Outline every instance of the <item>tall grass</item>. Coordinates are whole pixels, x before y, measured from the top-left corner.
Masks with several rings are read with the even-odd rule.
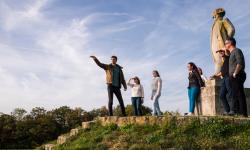
[[[231,123],[220,118],[215,118],[209,119],[205,121],[201,121],[197,118],[191,118],[180,122],[174,117],[170,117],[164,124],[160,125],[134,125],[130,124],[120,127],[115,124],[111,124],[103,127],[98,123],[93,126],[90,130],[86,130],[80,134],[80,136],[74,140],[61,146],[57,146],[56,149],[77,149],[81,150],[88,149],[98,149],[102,150],[109,149],[117,149],[121,150],[126,149],[135,150],[152,149],[157,150],[170,148],[188,150],[193,149],[197,150],[210,149],[216,149],[220,150],[227,149],[233,149],[246,150],[250,149],[250,123]]]

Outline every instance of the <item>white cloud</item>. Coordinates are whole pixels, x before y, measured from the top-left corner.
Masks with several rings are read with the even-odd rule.
[[[1,76],[0,81],[2,85],[0,89],[1,97],[2,98],[1,111],[8,112],[17,107],[22,107],[29,110],[36,106],[42,106],[46,108],[52,108],[57,106],[66,105],[73,106],[71,107],[81,106],[86,109],[89,109],[106,104],[105,101],[92,102],[93,99],[102,99],[107,96],[101,92],[104,85],[104,75],[99,75],[96,68],[89,58],[89,53],[85,50],[85,46],[88,41],[89,35],[83,18],[82,20],[73,19],[69,24],[58,24],[54,22],[54,26],[52,26],[46,30],[35,36],[37,43],[31,43],[40,49],[37,51],[27,48],[22,48],[20,49],[14,45],[2,45],[1,52]],[[7,30],[21,28],[28,17],[30,20],[41,15],[39,11],[45,1],[39,1],[33,8],[28,10],[27,13],[22,13],[21,19],[16,22],[11,22],[8,17],[6,21],[7,23]],[[40,25],[47,26],[46,22],[53,22],[54,21],[47,18],[40,18]],[[17,13],[12,13],[10,17],[14,18],[18,16],[19,12]],[[24,49],[29,49],[28,53],[23,52]],[[37,24],[33,22],[28,23],[32,25]],[[92,87],[95,87],[94,91]]]
[[[14,9],[3,1],[1,1],[0,6],[1,13],[0,17],[2,21],[0,22],[3,24],[3,28],[7,30],[7,31],[20,27],[24,27],[25,25],[29,26],[30,24],[37,23],[42,23],[40,22],[43,18],[43,16],[41,12],[41,9],[48,4],[48,0],[37,0],[37,1],[30,3],[26,3],[25,7],[21,9]]]

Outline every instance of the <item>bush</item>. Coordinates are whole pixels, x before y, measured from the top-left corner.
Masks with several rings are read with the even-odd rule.
[[[44,143],[52,140],[57,138],[61,134],[68,132],[72,128],[80,126],[82,121],[89,121],[91,118],[87,112],[79,108],[72,109],[66,106],[64,106],[57,109],[51,111],[47,111],[41,107],[37,107],[33,108],[31,112],[27,114],[26,110],[19,108],[16,109],[9,115],[6,114],[0,115],[0,149],[9,149],[13,148],[20,149],[29,149],[34,148]]]

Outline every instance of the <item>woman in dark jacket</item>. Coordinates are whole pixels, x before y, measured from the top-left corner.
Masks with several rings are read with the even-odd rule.
[[[192,62],[189,62],[187,68],[188,66],[189,76],[188,75],[189,82],[188,89],[189,105],[189,111],[188,115],[193,115],[194,113],[195,103],[197,100],[199,96],[200,92],[200,88],[203,87],[204,87],[204,83],[201,78],[200,74],[199,74],[197,66]]]

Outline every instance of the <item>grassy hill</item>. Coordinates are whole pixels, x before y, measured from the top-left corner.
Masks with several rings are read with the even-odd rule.
[[[250,121],[248,121],[233,123],[222,118],[211,118],[205,121],[200,121],[199,118],[192,118],[182,122],[177,121],[177,117],[173,117],[168,121],[160,125],[134,125],[130,124],[119,127],[115,124],[111,124],[106,126],[101,126],[101,124],[97,123],[87,130],[83,130],[77,137],[69,142],[62,145],[57,145],[55,149],[66,149],[64,150],[73,149],[78,150],[91,149],[98,149],[102,150],[109,149],[120,149],[118,150],[128,149],[133,150],[152,149],[156,150],[159,149],[219,149],[217,150],[226,149],[235,149],[246,150],[250,149]]]

